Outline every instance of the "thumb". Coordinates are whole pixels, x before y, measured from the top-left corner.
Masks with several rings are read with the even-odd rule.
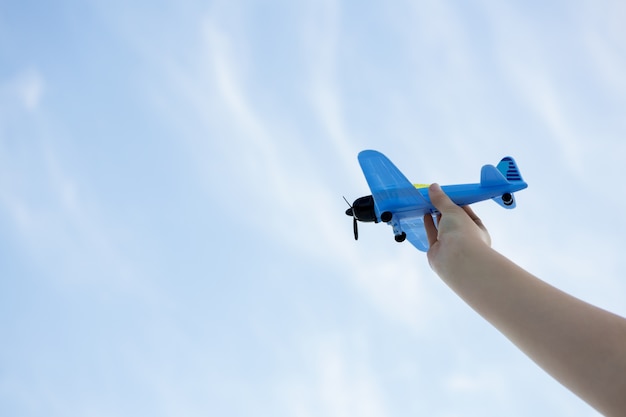
[[[456,211],[460,209],[445,193],[442,189],[438,183],[434,183],[429,186],[428,192],[430,199],[432,203],[439,212],[443,214]]]

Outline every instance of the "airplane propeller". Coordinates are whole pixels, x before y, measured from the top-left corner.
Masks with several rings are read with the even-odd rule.
[[[353,228],[354,236],[355,240],[358,240],[358,225],[357,218],[354,211],[353,207],[344,196],[344,202],[345,200],[349,207],[345,212],[347,216],[352,216],[353,220]]]

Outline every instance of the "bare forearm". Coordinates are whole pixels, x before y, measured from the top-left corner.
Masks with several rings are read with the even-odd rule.
[[[497,328],[532,359],[560,382],[601,412],[607,415],[626,415],[626,319],[590,305],[561,291],[538,279],[485,245],[478,245],[458,252],[454,259],[445,263],[437,271],[443,280],[474,309]]]

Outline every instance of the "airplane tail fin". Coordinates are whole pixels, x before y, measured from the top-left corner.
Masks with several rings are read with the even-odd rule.
[[[481,175],[481,185],[486,186],[513,185],[519,185],[518,190],[526,188],[526,184],[523,180],[514,159],[510,157],[505,157],[498,163],[497,167],[490,165],[486,165],[482,168]],[[516,207],[516,203],[514,198],[512,192],[505,192],[502,196],[494,197],[493,200],[501,206],[507,209],[511,209]]]
[[[497,168],[509,182],[523,182],[522,178],[516,163],[512,157],[505,157],[498,163]]]

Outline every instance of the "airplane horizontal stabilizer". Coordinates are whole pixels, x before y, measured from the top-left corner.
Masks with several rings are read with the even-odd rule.
[[[514,195],[512,193],[508,193],[502,196],[492,198],[493,202],[494,201],[502,207],[506,209],[512,209],[516,207],[516,203]]]

